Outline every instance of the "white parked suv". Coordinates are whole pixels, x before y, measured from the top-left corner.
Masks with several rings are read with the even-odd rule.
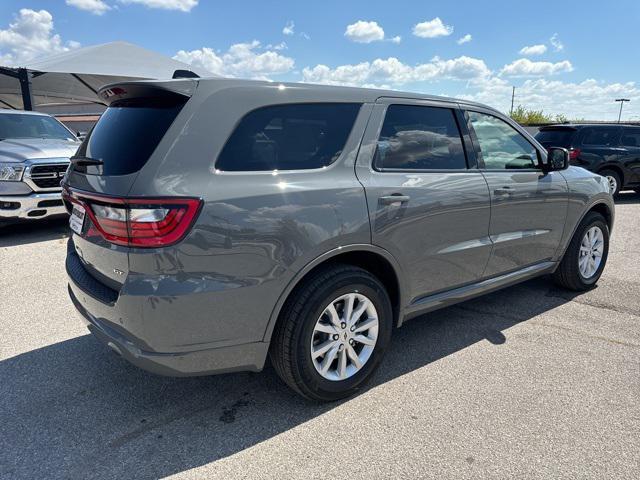
[[[66,213],[61,197],[60,182],[69,164],[69,159],[76,151],[80,143],[75,134],[56,119],[47,114],[14,110],[0,110],[0,225],[10,219],[35,219]]]

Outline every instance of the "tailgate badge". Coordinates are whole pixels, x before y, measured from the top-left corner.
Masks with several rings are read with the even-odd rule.
[[[124,275],[124,271],[120,270],[116,268],[113,269],[114,274],[121,276]]]

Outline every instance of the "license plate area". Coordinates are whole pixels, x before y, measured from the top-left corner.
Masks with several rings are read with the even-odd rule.
[[[86,215],[85,208],[81,205],[74,203],[72,209],[71,215],[69,221],[69,223],[71,230],[80,235],[83,229],[84,221]]]

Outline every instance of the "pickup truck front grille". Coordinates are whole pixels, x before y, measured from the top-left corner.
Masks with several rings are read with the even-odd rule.
[[[30,176],[33,183],[39,188],[43,189],[56,188],[60,188],[60,183],[66,171],[68,164],[52,164],[48,165],[35,165],[31,167]]]

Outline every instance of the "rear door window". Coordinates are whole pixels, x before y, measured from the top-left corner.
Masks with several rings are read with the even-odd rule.
[[[78,156],[83,156],[104,161],[100,173],[104,175],[124,175],[134,173],[140,170],[146,163],[183,106],[184,103],[156,104],[128,102],[119,106],[110,106],[103,114],[78,151]]]
[[[602,127],[588,127],[583,130],[582,140],[582,144],[586,146],[617,146],[619,142],[621,128],[617,127],[612,127],[604,126]]]
[[[377,144],[377,148],[374,164],[377,169],[426,170],[459,170],[467,168],[466,159],[460,132],[452,109],[426,106],[396,104],[388,106],[385,118]]]
[[[216,162],[216,169],[223,171],[259,171],[282,170],[313,169],[330,165],[340,156],[350,133],[361,105],[350,103],[318,103],[316,104],[286,104],[260,108],[249,113],[243,118],[226,143]]]

